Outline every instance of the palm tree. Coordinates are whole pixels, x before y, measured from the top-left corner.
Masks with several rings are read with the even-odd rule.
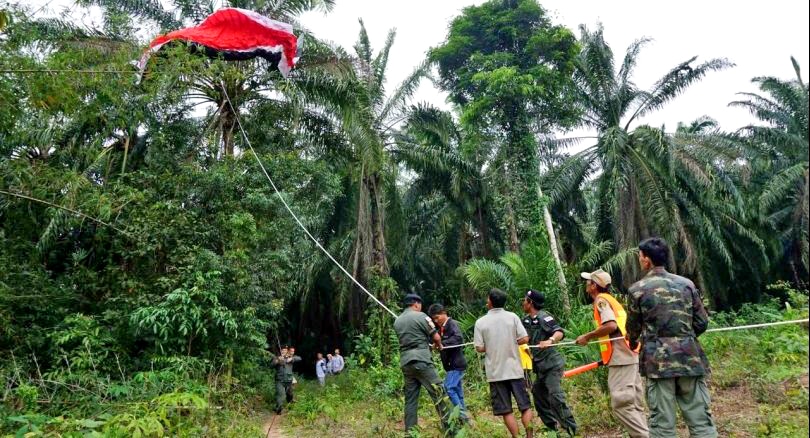
[[[212,63],[202,61],[198,58],[174,56],[163,69],[172,77],[179,77],[180,88],[187,90],[185,98],[196,100],[195,105],[212,104],[213,109],[206,118],[215,123],[207,123],[208,126],[216,126],[219,137],[218,156],[234,156],[236,117],[241,109],[266,98],[268,89],[277,88],[273,82],[280,78],[275,74],[270,74],[263,69],[260,61]],[[185,26],[197,24],[215,11],[215,2],[201,2],[194,0],[173,0],[166,6],[157,1],[101,0],[80,0],[79,5],[100,7],[106,16],[114,17],[122,14],[157,24],[161,33]],[[286,22],[295,23],[295,17],[306,11],[316,9],[327,11],[333,7],[335,0],[286,0],[282,1],[224,0],[220,6],[251,9],[259,13]],[[107,20],[113,27],[105,30],[114,35],[130,35],[135,33],[119,20]],[[307,65],[307,60],[301,66]]]
[[[594,33],[581,26],[583,48],[577,60],[575,79],[582,108],[581,126],[597,130],[596,143],[568,158],[545,175],[544,183],[553,205],[563,203],[584,186],[593,186],[598,241],[610,240],[618,251],[634,247],[640,239],[652,235],[661,235],[676,244],[673,256],[677,263],[672,267],[702,279],[704,273],[713,271],[706,261],[717,259],[727,267],[733,265],[733,244],[726,234],[726,225],[761,246],[757,238],[740,223],[737,211],[744,208],[733,197],[735,187],[730,187],[721,163],[729,163],[738,157],[738,151],[714,136],[684,133],[672,136],[660,128],[645,126],[631,127],[639,118],[659,109],[710,72],[730,67],[731,63],[722,59],[715,59],[693,66],[696,56],[679,64],[668,72],[647,91],[639,89],[631,80],[640,50],[650,40],[642,39],[631,44],[617,72],[612,50],[604,40],[601,24]],[[622,276],[626,285],[638,275],[636,264],[627,262]],[[576,138],[556,142],[560,145],[574,143]]]
[[[364,24],[360,19],[360,32],[354,48],[355,52],[353,92],[356,99],[356,110],[343,120],[343,130],[352,149],[353,173],[357,189],[354,202],[357,208],[352,255],[353,274],[366,283],[372,277],[386,277],[390,274],[389,256],[386,241],[386,205],[399,205],[396,183],[397,171],[395,162],[390,155],[396,146],[396,138],[399,124],[407,119],[409,114],[409,101],[422,78],[428,75],[427,63],[420,64],[389,94],[385,88],[389,54],[396,36],[396,30],[389,31],[385,44],[375,55]]]
[[[810,224],[808,217],[808,196],[810,192],[810,181],[808,177],[808,151],[810,144],[808,137],[808,83],[802,79],[800,68],[796,60],[791,57],[796,78],[788,81],[772,77],[759,77],[752,79],[764,94],[740,93],[748,99],[733,102],[729,105],[746,108],[765,125],[748,125],[739,131],[758,150],[751,163],[757,172],[755,179],[760,180],[761,190],[758,196],[759,213],[769,226],[779,233],[785,260],[797,286],[805,286],[810,266],[808,262],[808,228]]]
[[[473,259],[467,262],[462,268],[465,278],[472,287],[481,292],[485,292],[492,288],[499,288],[509,293],[512,305],[516,305],[521,301],[527,289],[537,289],[545,292],[547,296],[547,306],[556,314],[569,314],[563,297],[568,293],[559,288],[556,277],[557,268],[549,247],[548,239],[536,232],[524,243],[520,253],[508,252],[497,261],[486,259]]]

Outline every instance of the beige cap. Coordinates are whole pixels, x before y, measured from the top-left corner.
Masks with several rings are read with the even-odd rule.
[[[591,280],[596,284],[603,288],[607,288],[611,284],[612,280],[611,275],[601,269],[595,271],[590,273],[585,272],[581,273],[581,277],[587,280]]]

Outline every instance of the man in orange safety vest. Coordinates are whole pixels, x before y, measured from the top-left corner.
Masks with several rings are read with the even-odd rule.
[[[649,438],[648,426],[643,407],[643,388],[638,366],[638,352],[632,350],[625,339],[619,339],[608,342],[600,342],[601,363],[608,366],[608,384],[613,414],[632,438]],[[583,346],[594,340],[606,341],[611,338],[624,337],[627,315],[623,307],[610,293],[611,275],[600,269],[591,273],[582,273],[581,276],[587,281],[586,286],[587,295],[593,300],[594,319],[596,324],[596,329],[578,337],[576,343]]]

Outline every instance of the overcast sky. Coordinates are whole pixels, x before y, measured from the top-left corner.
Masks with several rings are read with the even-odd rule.
[[[646,88],[673,66],[695,55],[701,60],[724,56],[738,66],[725,71],[713,73],[662,110],[646,117],[643,122],[658,125],[665,124],[672,130],[679,121],[689,122],[705,114],[717,119],[723,129],[734,130],[753,121],[744,110],[726,107],[739,91],[757,91],[750,81],[754,76],[771,75],[787,78],[794,77],[789,57],[794,55],[806,72],[802,75],[807,79],[810,33],[809,2],[800,0],[781,0],[738,2],[703,0],[656,1],[646,0],[545,0],[540,3],[553,15],[555,23],[561,23],[576,31],[579,23],[594,28],[598,22],[604,23],[606,39],[617,57],[622,57],[627,46],[641,36],[655,39],[641,54],[634,79],[638,86]],[[397,28],[398,35],[390,56],[389,89],[399,82],[424,58],[426,51],[444,40],[450,20],[466,6],[483,2],[462,0],[337,0],[335,9],[326,15],[316,12],[304,14],[300,21],[322,39],[330,40],[350,49],[356,40],[359,27],[358,17],[364,20],[374,47],[378,48],[384,41],[388,29]],[[426,82],[419,90],[416,99],[447,107],[444,95]],[[69,0],[28,0],[23,2],[39,6],[48,4],[39,14],[54,15],[73,2]],[[80,18],[92,22],[94,13]]]

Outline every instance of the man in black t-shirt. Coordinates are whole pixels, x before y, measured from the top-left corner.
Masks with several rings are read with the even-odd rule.
[[[449,317],[445,308],[440,304],[432,304],[427,312],[434,322],[440,334],[443,347],[440,353],[441,361],[446,374],[444,384],[450,400],[454,406],[459,407],[462,421],[468,421],[463,391],[462,381],[467,365],[463,347],[446,348],[449,346],[457,346],[464,343],[463,335],[456,321]]]

